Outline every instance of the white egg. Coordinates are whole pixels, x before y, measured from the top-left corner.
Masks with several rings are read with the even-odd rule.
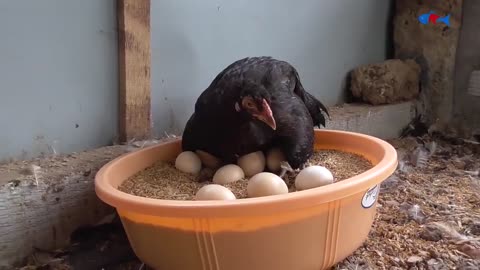
[[[241,167],[237,165],[233,164],[229,164],[224,166],[223,166],[216,171],[213,177],[213,182],[217,184],[221,184],[222,185],[237,181],[244,178],[246,176],[245,175]]]
[[[221,185],[215,184],[209,184],[204,186],[198,190],[195,196],[195,200],[235,200],[236,198],[232,191],[225,187]]]
[[[273,148],[269,150],[267,154],[266,163],[268,169],[273,172],[277,172],[280,171],[281,167],[280,168],[281,162],[285,160],[285,157],[282,151],[278,148]]]
[[[175,167],[179,170],[185,173],[196,175],[200,172],[201,168],[201,161],[199,157],[193,152],[189,151],[184,151],[178,155],[175,161]]]
[[[238,157],[237,163],[242,169],[247,177],[249,177],[264,171],[266,160],[265,162],[265,157],[262,151],[256,151],[258,152],[253,152],[245,155],[239,158]]]
[[[216,157],[207,152],[200,150],[196,150],[195,152],[201,160],[202,164],[209,168],[215,169],[221,166],[221,160]]]
[[[318,166],[310,166],[300,171],[295,180],[295,186],[298,191],[322,186],[327,185],[333,183],[334,178],[331,172],[326,168],[322,166]]]
[[[248,197],[257,197],[284,194],[288,193],[288,188],[284,180],[275,174],[268,172],[262,172],[257,174],[250,178],[247,187],[247,193]]]

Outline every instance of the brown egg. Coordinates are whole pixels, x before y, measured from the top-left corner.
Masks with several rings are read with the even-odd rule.
[[[237,181],[244,178],[246,176],[245,175],[241,167],[235,164],[229,164],[224,166],[223,166],[216,171],[213,177],[213,181],[214,183],[222,185]]]
[[[194,152],[190,151],[184,151],[178,155],[175,161],[175,167],[179,170],[185,173],[196,175],[200,172],[201,168],[201,161],[200,159]]]
[[[196,150],[195,153],[197,154],[201,161],[203,165],[209,168],[215,169],[219,167],[220,167],[221,163],[220,159],[212,155],[207,152],[200,150]]]
[[[265,162],[265,157],[262,151],[256,151],[258,152],[253,152],[245,155],[239,158],[238,157],[237,163],[242,169],[247,177],[249,177],[264,171],[266,160]]]
[[[247,187],[247,193],[248,197],[257,197],[284,194],[289,193],[288,188],[284,180],[275,174],[268,172],[262,172],[257,174],[250,178]]]
[[[236,198],[234,194],[233,194],[231,190],[221,185],[215,184],[209,184],[204,186],[198,190],[195,196],[195,200],[235,200]]]
[[[281,168],[280,165],[281,165],[281,161],[285,161],[285,157],[282,151],[278,148],[271,148],[267,153],[266,164],[268,169],[273,172],[279,172]]]

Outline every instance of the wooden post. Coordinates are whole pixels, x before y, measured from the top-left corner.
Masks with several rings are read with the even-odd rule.
[[[150,0],[117,0],[117,7],[118,29],[118,45],[119,55],[118,59],[119,77],[119,139],[123,142],[133,139],[139,140],[149,138],[151,134],[151,123],[150,68]]]

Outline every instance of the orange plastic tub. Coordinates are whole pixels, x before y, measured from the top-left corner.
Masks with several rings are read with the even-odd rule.
[[[380,183],[393,173],[397,165],[397,154],[395,149],[385,141],[367,135],[341,131],[315,130],[316,149],[336,149],[360,154],[375,164],[373,168],[359,175],[327,186],[281,195],[225,201],[182,201],[153,199],[135,196],[117,190],[118,186],[129,177],[159,160],[174,160],[181,150],[181,139],[157,145],[124,155],[106,164],[96,175],[96,192],[100,199],[114,207],[120,216],[132,247],[137,256],[150,267],[159,270],[315,270],[329,268],[349,255],[363,243],[367,237],[374,219]]]

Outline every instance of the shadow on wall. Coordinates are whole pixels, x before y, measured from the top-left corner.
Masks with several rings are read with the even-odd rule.
[[[156,35],[152,35],[152,59],[157,59],[161,62],[169,63],[169,72],[163,72],[159,65],[152,65],[152,82],[152,103],[153,123],[155,135],[162,137],[166,132],[180,135],[184,128],[178,124],[188,121],[184,116],[191,114],[193,106],[190,99],[185,98],[185,93],[197,90],[193,83],[197,78],[201,71],[197,63],[197,59],[191,43],[184,33],[172,31],[167,31],[160,36]],[[175,45],[175,49],[174,47],[160,49],[154,45],[159,44],[165,40],[169,40],[168,45]],[[183,54],[168,54],[163,50],[170,51],[179,50]],[[152,33],[156,30],[155,25],[152,25]],[[178,118],[183,116],[183,119]],[[175,82],[182,82],[181,84]]]
[[[480,52],[478,49],[480,46],[480,35],[477,34],[480,27],[480,19],[477,14],[480,14],[480,1],[472,0],[464,0],[462,24],[456,57],[455,70],[455,78],[454,106],[454,119],[453,124],[455,124],[464,137],[476,136],[480,138],[480,96],[475,96],[468,93],[468,88],[474,85],[474,80],[479,81],[480,78],[475,78],[475,76],[471,76],[472,72],[476,70],[480,70]]]
[[[386,59],[390,59],[394,58],[394,23],[395,9],[395,5],[394,0],[389,0],[389,9],[387,19],[388,17],[387,23],[385,44],[386,48],[385,57]]]

